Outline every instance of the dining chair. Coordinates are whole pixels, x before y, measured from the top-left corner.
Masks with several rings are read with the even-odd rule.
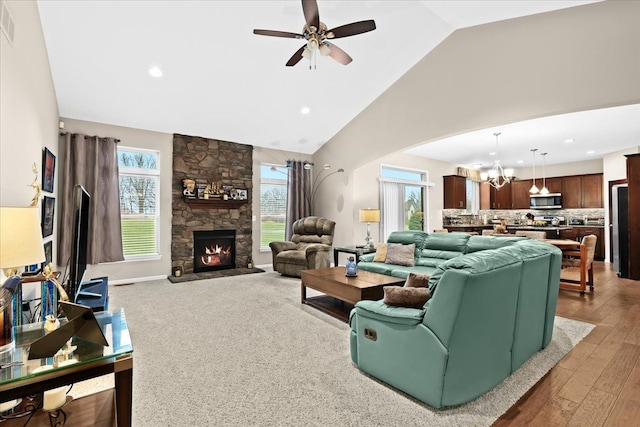
[[[578,267],[580,274],[580,280],[565,279],[561,277],[560,284],[560,289],[576,290],[580,291],[581,296],[585,293],[587,284],[589,285],[589,289],[592,293],[594,289],[593,269],[592,269],[597,239],[596,235],[591,234],[583,237],[578,250],[573,250],[563,251],[562,268]]]

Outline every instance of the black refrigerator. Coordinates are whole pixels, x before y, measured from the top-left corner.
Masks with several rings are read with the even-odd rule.
[[[612,220],[613,234],[612,239],[613,259],[614,269],[617,273],[619,277],[625,278],[629,278],[629,257],[628,204],[628,186],[626,184],[612,186],[613,195],[612,193]]]

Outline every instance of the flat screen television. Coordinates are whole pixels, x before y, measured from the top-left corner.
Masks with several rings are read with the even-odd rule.
[[[74,219],[72,233],[72,245],[70,259],[70,271],[67,289],[70,299],[73,298],[73,302],[75,302],[82,283],[86,269],[87,261],[89,214],[91,196],[82,185],[76,184],[74,191]]]

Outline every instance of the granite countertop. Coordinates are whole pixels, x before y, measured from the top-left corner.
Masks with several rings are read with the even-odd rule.
[[[481,228],[492,229],[494,225],[489,224],[485,225],[471,224],[456,224],[454,225],[446,225],[442,227],[447,228],[472,228],[470,227],[477,228]]]
[[[508,230],[509,229],[520,230],[538,230],[542,231],[555,230],[569,230],[573,228],[574,226],[535,226],[513,225],[507,225]]]

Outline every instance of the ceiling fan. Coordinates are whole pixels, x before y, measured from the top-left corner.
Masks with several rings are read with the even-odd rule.
[[[329,56],[341,64],[346,65],[352,62],[352,58],[345,52],[334,44],[328,41],[332,39],[346,37],[364,33],[376,29],[374,20],[368,20],[355,22],[330,29],[319,19],[319,12],[316,0],[302,0],[302,8],[306,23],[304,26],[301,34],[295,33],[271,30],[254,29],[253,33],[259,35],[278,37],[302,39],[306,39],[306,44],[296,51],[286,64],[286,66],[295,66],[303,57],[313,61],[316,52],[323,56]]]

